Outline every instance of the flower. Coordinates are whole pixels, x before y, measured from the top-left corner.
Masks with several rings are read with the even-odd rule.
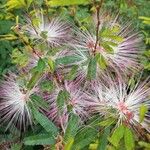
[[[71,112],[77,115],[81,118],[82,122],[86,119],[87,119],[88,113],[86,112],[85,103],[84,98],[83,100],[84,94],[81,89],[80,85],[82,81],[82,78],[78,77],[77,78],[77,79],[73,81],[64,81],[64,85],[61,87],[56,88],[54,92],[53,91],[50,95],[46,95],[45,98],[50,104],[50,110],[46,113],[49,119],[50,118],[52,120],[65,131],[67,124],[69,116]],[[64,102],[63,106],[59,107],[57,104],[57,100],[58,96],[61,91],[66,91],[69,95],[68,100]]]
[[[98,82],[92,86],[92,90],[89,92],[92,94],[87,93],[85,98],[88,102],[89,107],[91,108],[91,112],[94,113],[100,113],[102,116],[109,117],[117,118],[118,122],[118,124],[126,123],[132,126],[134,125],[136,126],[140,125],[144,128],[148,130],[149,128],[149,119],[150,117],[148,113],[145,114],[145,117],[143,122],[140,121],[140,109],[143,105],[144,106],[148,108],[150,107],[150,99],[149,95],[150,91],[150,88],[148,80],[145,80],[145,81],[141,83],[137,83],[134,87],[132,87],[128,84],[126,84],[123,80],[119,78],[116,80],[108,78],[107,84],[105,83],[100,83]]]
[[[30,95],[37,90],[34,89],[30,91],[29,91],[23,87],[21,83],[17,80],[17,76],[13,74],[10,74],[12,75],[6,77],[5,81],[2,81],[0,87],[0,123],[3,124],[7,123],[7,130],[10,126],[11,127],[14,125],[20,129],[23,130],[25,130],[27,126],[32,124],[30,110],[27,104],[30,99]]]
[[[64,21],[59,17],[52,19],[50,20],[52,21],[47,21],[42,12],[41,13],[37,13],[35,16],[36,24],[33,24],[33,21],[31,19],[27,18],[27,28],[26,26],[25,30],[31,37],[32,38],[38,41],[40,40],[45,41],[52,47],[57,46],[64,45],[70,39],[70,35],[68,34],[70,30],[70,27],[68,23]]]
[[[133,73],[133,71],[138,71],[142,67],[139,61],[138,57],[141,53],[142,47],[142,37],[139,32],[134,32],[132,28],[131,30],[131,25],[126,23],[125,25],[121,26],[117,20],[117,16],[112,22],[113,19],[104,19],[108,17],[100,17],[102,18],[99,30],[98,32],[99,34],[98,38],[96,36],[96,33],[88,31],[89,30],[80,31],[80,30],[76,28],[74,29],[76,34],[76,36],[73,43],[71,44],[74,49],[81,59],[80,64],[86,66],[88,58],[92,55],[99,54],[101,58],[100,62],[110,69],[114,72],[114,71],[119,74],[120,74],[121,71],[123,74]],[[100,72],[104,70],[100,66],[96,71]],[[96,32],[96,27],[95,30]]]

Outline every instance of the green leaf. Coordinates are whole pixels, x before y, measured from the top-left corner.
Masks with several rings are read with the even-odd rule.
[[[108,144],[108,140],[107,139],[110,133],[110,129],[111,127],[110,126],[104,129],[104,133],[102,135],[99,140],[99,144],[97,150],[106,150],[107,144]]]
[[[66,90],[61,90],[58,95],[57,98],[57,106],[60,112],[61,112],[62,109],[66,101],[67,103],[68,99],[69,101],[70,95]]]
[[[6,4],[6,8],[7,6],[8,10],[15,9],[25,8],[26,6],[26,4],[24,0],[8,0]]]
[[[111,137],[112,138],[109,138],[110,143],[111,143],[116,147],[118,147],[120,140],[123,138],[125,129],[123,125],[121,125],[117,128],[116,128]]]
[[[147,106],[143,104],[143,105],[140,106],[139,114],[141,115],[139,115],[140,123],[144,120],[144,119],[146,112],[147,114],[148,108]]]
[[[70,140],[69,142],[70,138],[74,138],[77,132],[78,127],[79,117],[74,114],[71,114],[69,121],[67,125],[66,131],[64,136],[64,140],[66,143],[70,142]]]
[[[96,78],[96,74],[97,64],[97,58],[95,57],[91,57],[89,62],[88,67],[87,78],[88,80],[92,80]]]
[[[32,104],[35,106],[37,106],[37,108],[39,108],[48,109],[49,107],[48,103],[40,96],[39,95],[33,94],[31,97]]]
[[[56,126],[54,125],[52,121],[51,121],[44,115],[34,108],[33,111],[34,118],[36,119],[36,120],[46,131],[54,136],[56,136],[58,134],[58,130]]]
[[[24,52],[18,51],[20,50],[16,48],[16,50],[15,48],[12,52],[11,59],[12,57],[12,62],[20,66],[21,67],[25,67],[28,63],[28,58],[27,54],[23,51]]]
[[[55,63],[52,59],[49,58],[47,62],[49,66],[51,72],[53,73],[55,70],[55,66],[56,68]]]
[[[39,72],[43,72],[46,66],[46,64],[44,60],[40,58],[36,67],[37,71]]]
[[[48,134],[40,134],[36,135],[27,137],[25,137],[23,141],[25,145],[48,145],[55,144],[55,140],[53,136],[52,138],[52,135]]]
[[[144,142],[145,141],[141,141],[137,143],[142,147],[144,147],[150,149],[150,143]]]
[[[106,42],[102,42],[101,44],[102,46],[107,52],[111,53],[115,52],[114,51],[111,45],[109,45],[107,41]]]
[[[131,130],[127,127],[125,129],[124,138],[126,150],[134,150],[135,145],[134,140],[134,138]]]
[[[105,120],[100,122],[99,124],[98,122],[98,125],[106,127],[104,126],[108,126],[107,127],[111,125],[115,122],[115,118],[109,118]]]
[[[76,5],[85,4],[83,5],[88,4],[92,2],[89,0],[51,0],[48,2],[48,6],[49,5],[53,7],[58,6],[63,6]]]
[[[66,79],[70,80],[74,80],[76,76],[78,70],[78,66],[74,65],[76,66],[73,66],[71,70],[67,76],[66,75]]]
[[[22,148],[22,144],[20,143],[21,144],[16,144],[12,145],[11,150],[21,150]]]
[[[44,80],[46,81],[43,81],[40,85],[41,90],[44,92],[52,92],[53,91],[55,87],[54,88],[54,83],[53,82],[49,80]]]
[[[106,60],[101,54],[97,54],[96,58],[97,56],[97,61],[99,65],[100,68],[102,69],[106,69],[107,65],[107,61]]]
[[[37,71],[35,72],[34,72],[27,86],[28,89],[32,89],[35,85],[41,76],[41,73]]]
[[[76,136],[75,135],[75,139],[74,141],[73,148],[71,149],[75,150],[79,150],[82,149],[86,146],[87,146],[93,141],[96,139],[97,133],[98,131],[96,129],[88,127],[85,127],[79,131],[78,132]]]
[[[56,59],[56,64],[59,65],[70,65],[75,64],[80,61],[81,61],[81,58],[73,55],[69,55],[71,56],[66,56]]]
[[[65,144],[64,150],[72,150],[72,147],[74,142],[74,138],[70,138],[68,142],[66,143],[68,144]]]
[[[27,9],[28,8],[29,8],[31,4],[33,1],[34,0],[26,0]]]

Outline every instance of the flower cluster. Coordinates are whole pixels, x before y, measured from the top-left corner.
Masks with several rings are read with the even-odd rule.
[[[48,109],[38,109],[43,113],[60,128],[65,132],[69,116],[72,113],[76,114],[80,119],[80,123],[83,124],[93,115],[98,114],[105,118],[110,117],[115,118],[117,124],[127,124],[135,127],[139,125],[147,130],[149,127],[149,120],[150,116],[147,112],[143,121],[140,120],[139,110],[143,106],[149,109],[150,103],[150,87],[148,79],[143,82],[138,81],[136,85],[130,86],[128,76],[142,68],[138,58],[142,49],[142,38],[140,34],[132,30],[130,24],[126,24],[122,26],[118,20],[118,16],[111,19],[105,16],[100,18],[100,25],[96,34],[96,25],[92,25],[95,31],[81,30],[78,28],[60,18],[50,19],[49,20],[41,13],[35,14],[33,20],[31,17],[27,18],[27,25],[23,26],[22,28],[25,34],[29,36],[33,46],[33,50],[30,54],[28,63],[26,67],[22,68],[21,74],[23,74],[21,79],[13,74],[10,74],[0,85],[0,123],[8,123],[7,129],[12,125],[15,125],[19,128],[25,128],[32,124],[32,117],[29,102],[31,102],[34,106],[34,101],[32,101],[32,95],[36,94],[44,99],[44,101],[48,103],[49,107]],[[52,81],[53,88],[49,89],[49,87],[41,88],[42,81],[46,81],[45,86],[51,86],[48,81]],[[97,73],[94,79],[87,80],[88,72],[92,73]],[[96,60],[95,66],[90,67],[90,59],[94,57]],[[24,76],[28,76],[26,83],[23,83]],[[41,44],[45,46],[46,50],[40,49]],[[63,96],[64,100],[60,100]]]

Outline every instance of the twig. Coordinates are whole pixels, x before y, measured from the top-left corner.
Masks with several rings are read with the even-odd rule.
[[[99,39],[99,32],[100,20],[99,16],[100,10],[102,6],[102,4],[104,0],[100,0],[100,1],[98,5],[97,7],[96,5],[96,12],[97,20],[96,33],[96,42],[94,48],[94,52],[93,50],[94,54],[95,54],[98,43]]]

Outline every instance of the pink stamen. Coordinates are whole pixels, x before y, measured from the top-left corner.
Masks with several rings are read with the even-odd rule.
[[[124,102],[120,102],[117,104],[119,111],[121,111],[125,116],[126,114],[127,119],[130,120],[134,117],[134,116],[133,112],[129,111],[127,107]]]

